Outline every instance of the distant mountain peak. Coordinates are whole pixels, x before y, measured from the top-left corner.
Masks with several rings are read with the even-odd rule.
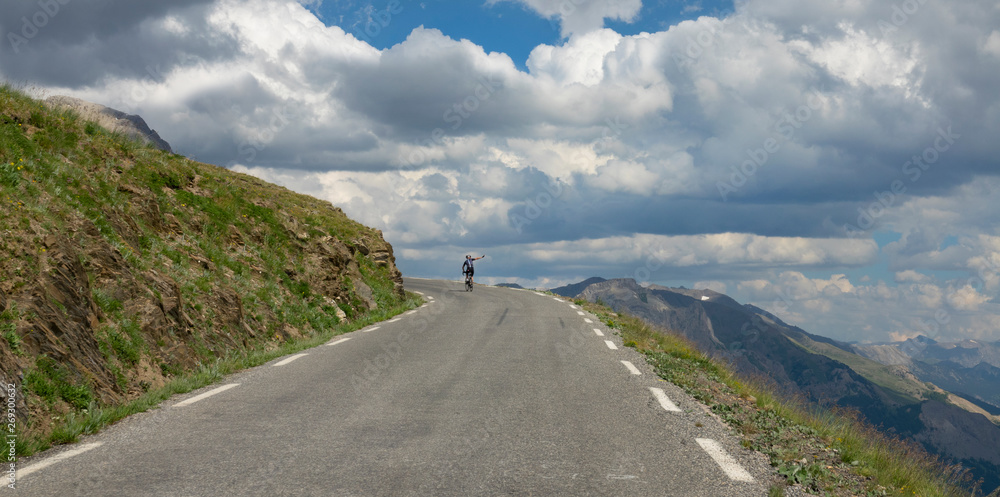
[[[549,290],[553,293],[566,297],[574,297],[580,294],[586,288],[593,284],[609,281],[600,277],[591,277],[581,282],[551,289]]]
[[[103,105],[68,96],[53,96],[45,100],[47,104],[75,111],[83,119],[93,121],[112,132],[121,132],[131,137],[152,145],[161,150],[172,153],[170,145],[158,135],[156,131],[152,130],[141,116],[126,113]]]

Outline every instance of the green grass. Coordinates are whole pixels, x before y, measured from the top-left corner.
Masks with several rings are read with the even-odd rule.
[[[19,312],[15,303],[11,303],[6,310],[0,313],[0,333],[10,349],[16,355],[22,355],[21,344],[22,340],[17,331],[17,323],[21,317]]]
[[[740,434],[743,446],[766,454],[785,484],[799,484],[811,493],[823,495],[906,495],[958,497],[968,495],[966,476],[959,468],[946,466],[917,446],[885,435],[860,420],[856,413],[815,408],[779,396],[765,385],[737,377],[724,365],[709,358],[683,337],[651,326],[637,318],[616,313],[602,305],[576,301],[599,317],[622,337],[624,344],[642,352],[661,377],[676,384],[710,408],[716,415]],[[780,495],[780,489],[772,486],[768,495]]]
[[[816,353],[844,363],[870,381],[899,396],[901,400],[907,403],[916,403],[933,395],[934,391],[922,382],[904,379],[893,373],[890,367],[843,350],[832,345],[815,341],[803,334],[785,335],[797,345],[810,352]]]
[[[25,375],[24,386],[26,391],[34,394],[50,403],[54,402],[59,399],[78,409],[86,409],[95,398],[89,386],[74,380],[65,366],[56,362],[52,359],[43,355],[36,358],[35,367],[28,370]]]
[[[47,449],[56,444],[76,442],[80,436],[96,433],[105,427],[133,414],[146,411],[157,406],[174,395],[185,393],[220,381],[228,375],[263,364],[275,359],[324,344],[333,337],[363,328],[419,306],[425,301],[417,294],[408,294],[406,299],[389,308],[381,309],[353,322],[340,324],[312,337],[287,341],[272,350],[258,349],[247,351],[235,351],[201,366],[197,370],[185,373],[169,365],[161,364],[161,368],[176,376],[164,386],[150,390],[134,400],[116,406],[97,406],[91,397],[81,395],[73,398],[81,409],[57,421],[52,432],[46,437],[22,437],[18,439],[17,455],[27,456]],[[47,383],[48,396],[53,398],[64,393],[56,391],[52,383]]]
[[[102,289],[93,286],[92,291],[92,297],[100,310],[109,315],[116,315],[124,309],[122,302],[114,298]]]

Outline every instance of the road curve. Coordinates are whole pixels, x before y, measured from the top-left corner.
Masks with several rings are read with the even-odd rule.
[[[406,289],[423,293],[430,302],[415,312],[333,339],[327,344],[231,376],[222,383],[173,398],[155,410],[132,417],[73,446],[60,447],[20,463],[16,494],[39,496],[244,496],[248,495],[441,496],[625,495],[630,496],[766,496],[770,470],[764,457],[741,448],[729,432],[675,386],[657,378],[639,355],[593,317],[563,300],[529,291],[478,286],[473,293],[465,292],[460,282],[406,279]]]

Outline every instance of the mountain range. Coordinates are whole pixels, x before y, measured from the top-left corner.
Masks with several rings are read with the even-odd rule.
[[[1000,415],[1000,342],[987,342],[972,340],[956,342],[939,342],[924,336],[918,336],[902,342],[866,345],[852,344],[851,349],[858,354],[885,364],[903,366],[922,381],[929,382],[965,398],[993,415]]]
[[[868,422],[886,432],[917,442],[930,452],[970,469],[974,479],[982,479],[985,492],[1000,486],[1000,417],[995,403],[1000,385],[994,363],[997,344],[973,343],[952,344],[938,343],[924,337],[896,344],[863,345],[846,343],[816,335],[788,324],[764,309],[737,301],[716,291],[665,287],[656,285],[642,286],[632,279],[592,279],[550,290],[556,294],[604,303],[619,312],[629,313],[652,324],[690,339],[705,353],[729,363],[734,371],[745,377],[768,383],[784,394],[815,405],[854,409]]]

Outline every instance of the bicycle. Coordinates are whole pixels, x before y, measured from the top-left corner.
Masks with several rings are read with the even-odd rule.
[[[473,279],[474,270],[473,266],[473,262],[477,260],[485,258],[485,254],[477,258],[472,258],[471,255],[466,255],[466,259],[462,266],[462,271],[466,276],[465,289],[470,292],[473,291],[474,284]]]

